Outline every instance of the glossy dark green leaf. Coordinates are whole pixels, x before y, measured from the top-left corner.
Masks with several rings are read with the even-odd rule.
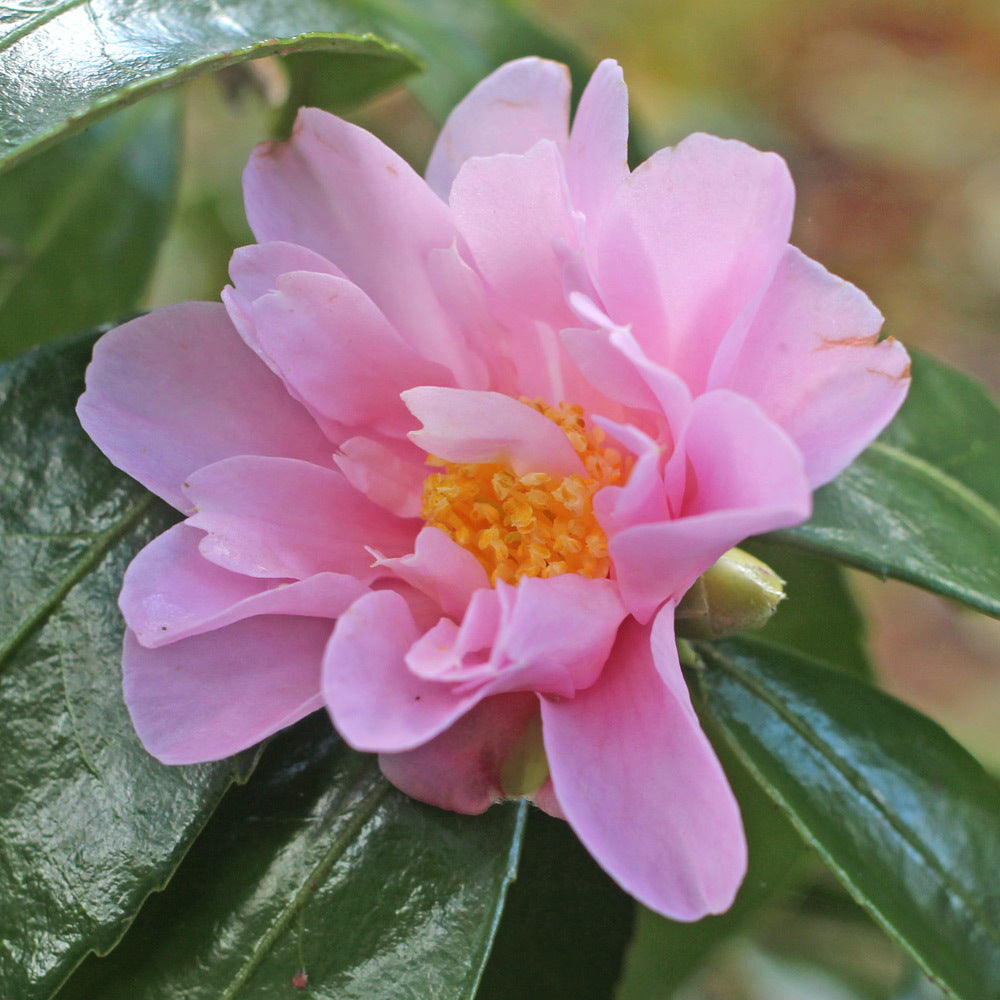
[[[369,36],[377,19],[351,4],[332,0],[134,0],[40,0],[36,3],[3,6],[0,18],[0,166],[10,166],[20,158],[122,106],[193,75],[261,56],[319,50],[349,64],[358,90],[371,68],[375,87],[383,85],[387,73],[379,61],[391,61],[403,76],[417,65],[405,50]]]
[[[1000,505],[1000,411],[978,384],[928,357],[914,357],[914,379],[909,398],[891,428],[839,477],[816,494],[814,515],[806,525],[776,534],[773,539],[824,555],[883,576],[892,576],[960,601],[989,614],[1000,617]]]
[[[751,772],[856,898],[933,978],[964,1000],[996,1000],[1000,995],[1000,895],[996,890],[996,874],[1000,867],[1000,789],[971,756],[932,721],[859,680],[773,646],[745,639],[698,647],[707,666],[701,678],[707,694],[706,709]]]
[[[165,892],[149,901],[123,943],[105,959],[91,959],[59,993],[59,1000],[267,1000],[296,994],[291,982],[298,973],[308,978],[308,997],[336,1000],[472,999],[487,955],[507,885],[516,870],[525,807],[497,806],[481,817],[460,816],[414,802],[395,790],[381,777],[375,758],[350,751],[335,735],[325,714],[319,713],[273,740],[251,782],[229,794]]]
[[[835,563],[786,546],[771,544],[760,539],[754,539],[740,545],[769,565],[784,579],[786,596],[769,622],[755,635],[768,641],[806,654],[864,677],[872,675],[865,646],[866,624],[844,582],[842,570]]]
[[[55,339],[118,317],[135,310],[148,281],[172,209],[178,163],[178,108],[171,94],[125,110],[8,172],[0,182],[0,360],[44,341]]]
[[[149,892],[163,885],[235,776],[249,768],[249,758],[200,767],[165,768],[139,746],[121,698],[119,666],[122,628],[115,601],[125,566],[138,548],[174,520],[173,514],[107,463],[82,433],[73,414],[92,340],[83,338],[59,349],[43,349],[0,368],[0,559],[4,568],[4,585],[0,590],[0,942],[0,996],[25,1000],[48,997],[88,950],[112,948]]]
[[[493,949],[476,1000],[515,1000],[541,996],[549,1000],[606,1000],[611,997],[631,934],[636,904],[593,860],[567,824],[532,808],[529,815],[517,878],[510,890]]]

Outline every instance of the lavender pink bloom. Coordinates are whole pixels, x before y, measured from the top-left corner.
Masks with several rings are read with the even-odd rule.
[[[422,177],[369,133],[316,109],[301,110],[290,141],[258,147],[243,175],[248,218],[258,243],[235,252],[222,302],[170,305],[111,331],[97,344],[78,414],[108,458],[186,516],[137,555],[122,584],[124,694],[141,741],[164,763],[216,760],[252,745],[324,705],[350,746],[379,754],[383,773],[404,792],[447,809],[476,814],[507,794],[528,792],[542,808],[566,818],[599,863],[631,894],[657,911],[685,921],[728,908],[745,872],[746,848],[738,806],[693,709],[677,657],[674,605],[697,577],[742,538],[806,520],[813,490],[838,474],[888,424],[908,390],[908,355],[894,341],[876,341],[882,318],[866,296],[789,245],[794,187],[781,157],[698,133],[629,171],[626,161],[627,95],[619,67],[608,60],[595,71],[569,129],[569,74],[561,65],[529,58],[501,66],[453,110]],[[540,787],[521,787],[517,760],[534,761]]]

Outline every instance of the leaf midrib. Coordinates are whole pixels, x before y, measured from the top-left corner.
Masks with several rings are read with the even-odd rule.
[[[348,821],[319,861],[302,881],[300,887],[293,897],[282,909],[267,931],[255,944],[243,965],[220,996],[218,1000],[234,1000],[253,975],[315,891],[313,887],[322,883],[335,863],[340,859],[361,830],[373,815],[392,787],[386,779],[380,777],[374,788],[364,795]]]
[[[877,441],[871,445],[869,450],[883,454],[889,460],[910,467],[958,496],[962,501],[975,509],[992,523],[1000,533],[1000,510],[983,496],[967,486],[960,480],[911,452]]]
[[[92,544],[88,546],[66,573],[59,584],[24,617],[7,640],[0,644],[0,673],[5,669],[20,646],[37,630],[41,628],[76,584],[82,580],[117,542],[150,508],[154,501],[154,495],[147,493],[128,508],[112,525],[96,536]]]

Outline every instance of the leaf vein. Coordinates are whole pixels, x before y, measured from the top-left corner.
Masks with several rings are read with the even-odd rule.
[[[122,536],[127,532],[152,505],[153,495],[148,493],[130,506],[118,520],[103,532],[95,536],[94,542],[82,554],[64,576],[62,580],[21,622],[7,641],[0,645],[0,672],[6,667],[17,650],[35,631],[41,628],[71,590],[99,561]]]

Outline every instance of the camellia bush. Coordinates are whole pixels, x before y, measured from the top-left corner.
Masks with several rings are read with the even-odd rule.
[[[816,908],[850,914],[896,956],[891,986],[829,996],[1000,998],[1000,792],[994,779],[937,724],[877,688],[840,564],[909,583],[1000,617],[1000,412],[977,383],[892,339],[867,295],[791,246],[794,180],[780,155],[700,133],[656,152],[631,135],[624,75],[611,59],[594,65],[502,3],[94,0],[5,5],[0,11],[0,423],[3,584],[0,603],[0,996],[13,1000],[276,998],[669,998],[781,904],[806,926]],[[211,251],[231,230],[202,204],[199,252],[177,245],[181,180],[182,82],[214,91],[269,88],[270,115],[242,153],[246,225],[210,300],[143,308],[158,256],[169,243],[175,270],[214,279]],[[402,86],[438,134],[428,161],[414,164],[344,115]]]

